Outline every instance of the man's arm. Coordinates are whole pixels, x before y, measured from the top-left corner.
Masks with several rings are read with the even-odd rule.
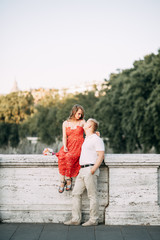
[[[97,169],[98,169],[102,162],[104,158],[104,151],[97,151],[98,158],[97,158],[96,162],[92,168],[91,169],[92,176],[94,174]]]

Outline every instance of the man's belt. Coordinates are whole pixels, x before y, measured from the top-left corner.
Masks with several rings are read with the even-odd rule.
[[[81,168],[89,167],[90,166],[94,166],[94,164],[87,164],[85,165],[81,165]]]

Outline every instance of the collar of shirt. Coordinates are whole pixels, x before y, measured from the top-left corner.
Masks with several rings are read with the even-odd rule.
[[[85,137],[86,140],[94,136],[95,135],[97,134],[94,133],[90,135]]]

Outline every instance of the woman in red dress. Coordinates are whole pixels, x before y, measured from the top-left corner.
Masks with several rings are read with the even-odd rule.
[[[59,189],[59,193],[63,192],[66,184],[66,191],[67,191],[71,190],[72,186],[72,177],[76,177],[78,174],[80,169],[79,160],[80,155],[81,151],[81,147],[84,141],[84,132],[83,127],[85,122],[84,117],[84,110],[82,106],[77,104],[72,107],[71,113],[69,117],[66,121],[64,121],[62,126],[63,134],[63,145],[59,152],[55,154],[58,158],[58,165],[61,181],[61,183]]]

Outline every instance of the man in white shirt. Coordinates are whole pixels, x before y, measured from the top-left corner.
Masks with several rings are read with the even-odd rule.
[[[85,223],[81,225],[84,226],[98,225],[99,209],[98,199],[97,194],[97,178],[99,175],[99,167],[101,164],[104,158],[104,144],[101,138],[95,133],[97,129],[99,124],[98,123],[95,119],[90,119],[84,124],[84,129],[86,136],[84,143],[83,143],[81,152],[80,161],[81,168],[79,173],[76,179],[74,188],[72,194],[73,199],[72,210],[72,218],[71,220],[64,223],[66,225],[80,225],[81,223],[81,210],[82,198],[82,194],[86,187],[87,191],[88,197],[90,201],[90,219]]]

